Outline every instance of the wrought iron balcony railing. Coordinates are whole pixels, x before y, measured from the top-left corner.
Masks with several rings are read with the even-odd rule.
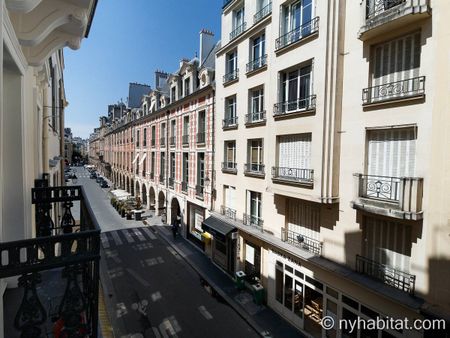
[[[168,182],[169,187],[173,189],[174,187],[174,179],[173,177],[169,177]]]
[[[418,77],[379,85],[363,89],[362,96],[363,104],[369,104],[381,102],[397,100],[418,96],[424,95],[425,91],[425,76],[420,76],[422,77]]]
[[[185,145],[189,145],[189,135],[185,135],[187,134],[183,135],[182,136],[182,143],[185,147]]]
[[[295,100],[276,103],[274,106],[274,117],[286,116],[286,115],[295,113],[313,111],[316,107],[316,95],[311,95],[306,97],[302,97]]]
[[[197,144],[204,144],[206,139],[206,133],[204,132],[198,132],[197,135]]]
[[[239,69],[237,69],[228,73],[223,76],[223,84],[225,84],[231,82],[235,80],[238,80],[239,76]]]
[[[290,31],[276,39],[276,45],[275,50],[279,50],[290,45],[307,37],[311,35],[319,30],[319,17],[315,17],[315,18],[308,22]]]
[[[382,14],[405,2],[405,0],[367,0],[366,5],[366,19],[370,20],[377,16]]]
[[[369,276],[397,289],[401,290],[409,294],[414,295],[415,289],[415,284],[416,276],[387,265],[383,264],[377,262],[362,256],[358,255],[356,257],[356,271]]]
[[[222,215],[223,215],[230,219],[235,220],[236,220],[236,210],[233,209],[222,205],[220,210]]]
[[[244,213],[243,216],[243,224],[247,226],[251,226],[261,230],[262,232],[263,228],[263,222],[262,218]]]
[[[237,26],[234,30],[230,32],[230,41],[234,39],[244,32],[246,29],[246,22],[243,22],[241,25]]]
[[[161,137],[160,140],[160,146],[163,147],[164,147],[166,142],[166,138],[165,137]]]
[[[396,177],[356,174],[354,174],[356,181],[356,188],[357,194],[353,203],[354,207],[358,208],[363,205],[375,207],[388,210],[393,217],[416,219],[421,219],[422,213],[423,179],[416,177]],[[364,202],[359,200],[364,198]]]
[[[247,125],[257,123],[265,122],[266,120],[266,111],[264,110],[260,112],[256,112],[250,113],[245,115],[245,124]]]
[[[291,168],[285,167],[272,167],[272,178],[274,181],[278,181],[290,183],[313,184],[314,178],[314,170],[310,169]]]
[[[237,173],[237,163],[235,162],[222,162],[222,172],[233,173]]]
[[[292,245],[317,255],[321,255],[322,249],[322,243],[318,240],[316,240],[307,236],[290,230],[282,227],[281,237],[283,241],[287,242]]]
[[[271,14],[272,10],[272,2],[271,2],[265,6],[257,12],[254,16],[254,24],[258,23],[260,21],[264,18]]]
[[[263,176],[265,175],[264,168],[265,168],[264,164],[260,163],[245,163],[244,166],[244,173],[247,174],[255,175],[259,176]]]
[[[169,138],[170,146],[175,146],[176,142],[176,137],[174,136],[172,136]]]
[[[4,336],[38,337],[53,336],[52,329],[56,323],[65,323],[65,334],[84,332],[83,336],[98,337],[98,314],[100,235],[98,224],[81,186],[59,187],[47,187],[47,180],[40,180],[40,187],[32,188],[32,203],[36,205],[36,238],[0,243],[0,278],[19,276],[19,288],[23,288],[23,298],[17,311],[11,319],[5,311],[4,321],[11,323],[11,329],[16,331]],[[53,208],[62,208],[62,217],[56,225],[51,212]],[[80,214],[72,216],[72,209],[75,205]],[[6,301],[4,306],[8,306]]]
[[[203,198],[204,188],[204,187],[200,185],[196,185],[196,196],[202,198]]]
[[[266,54],[262,56],[254,59],[247,63],[246,67],[247,73],[254,71],[263,67],[267,65],[267,54]]]
[[[237,116],[233,116],[231,117],[226,117],[226,118],[222,120],[222,127],[223,129],[227,129],[236,128],[238,125],[238,118]]]
[[[182,181],[181,184],[181,189],[183,192],[187,192],[188,190],[188,182],[186,181]]]

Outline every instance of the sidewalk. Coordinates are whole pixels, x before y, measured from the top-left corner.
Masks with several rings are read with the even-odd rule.
[[[292,337],[306,337],[297,329],[281,317],[273,310],[265,306],[259,306],[254,303],[251,294],[246,291],[240,291],[236,289],[234,281],[223,271],[211,262],[209,258],[185,239],[180,236],[175,240],[173,239],[170,226],[157,224],[156,222],[149,222],[149,225],[157,228],[159,234],[168,244],[172,246],[179,255],[184,258],[189,265],[209,284],[211,288],[231,306],[250,325],[263,337],[283,338]]]

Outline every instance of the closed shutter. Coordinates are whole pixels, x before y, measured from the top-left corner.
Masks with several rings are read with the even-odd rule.
[[[297,134],[295,135],[288,135],[279,137],[279,151],[278,166],[280,167],[302,169],[311,169],[311,134]]]
[[[368,175],[378,176],[399,177],[415,177],[415,159],[416,137],[416,133],[414,128],[403,128],[401,129],[375,130],[369,131],[368,150],[368,165],[367,167]]]
[[[299,200],[289,199],[288,206],[288,229],[297,233],[308,237],[316,240],[320,240],[320,208],[310,203],[306,203]]]

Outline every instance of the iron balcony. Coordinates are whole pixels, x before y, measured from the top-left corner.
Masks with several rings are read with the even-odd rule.
[[[181,188],[182,192],[185,192],[185,194],[188,190],[188,182],[186,181],[182,181],[181,184]]]
[[[247,73],[250,73],[261,68],[265,67],[267,64],[267,54],[266,54],[262,56],[254,59],[248,63],[247,62],[246,69]]]
[[[265,6],[257,12],[254,16],[254,24],[258,23],[260,21],[272,13],[272,2],[271,2]]]
[[[176,137],[174,136],[172,136],[169,138],[170,146],[174,147],[172,146],[175,146],[176,142]]]
[[[298,42],[315,33],[319,31],[319,17],[315,17],[315,18],[308,22],[290,31],[276,39],[275,46],[276,51],[280,50],[297,42]]]
[[[322,243],[319,241],[302,234],[293,231],[282,227],[281,239],[286,242],[292,245],[320,256],[322,251]]]
[[[266,112],[264,109],[263,111],[257,112],[253,112],[245,115],[245,125],[250,125],[254,124],[265,123],[266,121]]]
[[[204,187],[200,185],[196,185],[196,196],[199,198],[203,199]]]
[[[225,129],[234,129],[238,127],[238,117],[236,116],[232,116],[230,117],[226,117],[226,118],[222,120],[222,128]]]
[[[185,134],[186,135],[182,135],[182,142],[183,146],[188,145],[189,145],[189,135]]]
[[[164,147],[166,142],[164,141],[166,141],[165,137],[161,137],[160,140],[160,146],[163,147]]]
[[[239,79],[239,69],[237,69],[228,73],[223,76],[223,84],[226,84],[235,81]]]
[[[206,137],[206,133],[204,132],[198,132],[197,135],[197,144],[204,144],[205,142]]]
[[[377,85],[363,89],[362,96],[363,105],[366,105],[380,103],[384,103],[399,100],[414,98],[422,98],[425,94],[425,75],[420,77],[417,77],[393,82]]]
[[[233,162],[222,162],[222,172],[227,173],[231,173],[236,174],[237,172],[237,163]]]
[[[164,174],[160,174],[159,177],[159,182],[160,184],[164,184],[165,178]]]
[[[230,36],[230,41],[234,39],[243,33],[246,29],[246,22],[243,22],[242,24],[238,26],[232,31],[230,33],[229,38]]]
[[[236,210],[233,209],[222,205],[220,211],[221,209],[221,214],[225,216],[230,219],[235,220],[236,220]]]
[[[263,231],[263,222],[262,218],[244,213],[243,216],[243,223],[244,225],[253,227]]]
[[[264,168],[265,168],[264,164],[260,163],[245,163],[244,166],[244,173],[246,176],[250,176],[263,177],[265,176]]]
[[[312,185],[314,181],[314,170],[310,169],[295,168],[283,167],[272,167],[272,180],[277,183],[287,183],[307,185]]]
[[[276,118],[288,116],[292,114],[303,114],[311,112],[316,109],[316,95],[309,95],[311,96],[301,97],[295,100],[289,101],[284,101],[274,104],[274,117]]]

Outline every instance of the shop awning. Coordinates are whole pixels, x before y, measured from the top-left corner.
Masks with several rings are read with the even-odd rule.
[[[139,162],[139,166],[140,164],[141,166],[144,161],[147,155],[147,153],[144,153]]]
[[[133,161],[132,160],[132,164],[135,164],[139,156],[139,152],[138,155],[137,153]]]
[[[202,229],[207,232],[217,237],[217,234],[223,235],[220,237],[225,237],[230,233],[236,230],[237,229],[233,226],[213,216],[210,216],[203,221],[202,225]]]

